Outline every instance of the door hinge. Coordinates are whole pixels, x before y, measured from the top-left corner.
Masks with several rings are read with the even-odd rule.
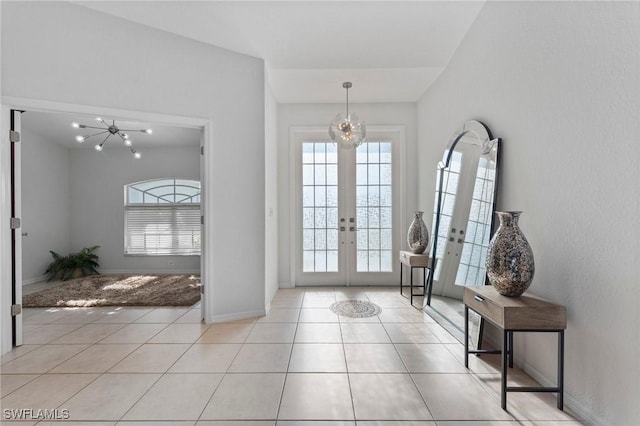
[[[22,306],[19,304],[15,304],[11,306],[11,316],[16,316],[21,314],[22,312]]]
[[[10,228],[13,229],[19,229],[21,226],[21,219],[16,217],[11,217],[10,220]]]
[[[204,225],[204,216],[201,216],[201,225]]]
[[[20,134],[18,131],[10,130],[10,142],[14,143],[19,142],[20,142]]]
[[[202,146],[201,145],[200,150],[201,155],[204,155],[204,146]]]

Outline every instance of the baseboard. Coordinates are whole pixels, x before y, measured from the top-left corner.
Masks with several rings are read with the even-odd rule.
[[[22,283],[23,286],[37,283],[44,282],[47,280],[47,276],[45,275],[44,275],[37,277],[24,280],[23,278]]]
[[[295,288],[295,285],[291,283],[279,283],[278,288],[281,289],[290,289]]]
[[[590,410],[577,400],[567,393],[565,388],[564,397],[564,402],[565,408],[567,408],[581,420],[590,425],[597,426],[606,426],[607,423],[593,414]],[[541,385],[547,387],[553,387],[557,385],[556,380],[550,380],[530,364],[525,362],[523,363],[519,363],[516,356],[514,363],[519,366],[522,370],[535,380]]]
[[[216,315],[211,318],[211,323],[218,323],[232,321],[247,319],[252,318],[265,316],[266,314],[265,310],[257,310],[255,311],[249,311],[230,314]]]
[[[99,272],[104,275],[111,274],[170,274],[192,274],[199,275],[201,270],[179,270],[175,269],[159,270],[124,270],[112,269],[114,270],[106,269],[100,269]]]

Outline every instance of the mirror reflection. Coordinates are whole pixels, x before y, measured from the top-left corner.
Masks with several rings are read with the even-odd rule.
[[[435,316],[452,334],[461,340],[464,323],[464,311],[462,301],[463,287],[485,285],[486,281],[485,263],[490,239],[494,225],[494,220],[500,144],[499,139],[494,139],[486,126],[478,121],[468,121],[454,133],[444,152],[443,159],[438,165],[433,218],[432,256],[438,260],[437,266],[429,282],[430,295],[425,302],[425,309]]]

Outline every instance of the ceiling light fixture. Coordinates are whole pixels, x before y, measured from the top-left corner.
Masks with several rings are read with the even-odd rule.
[[[126,132],[139,132],[147,134],[152,134],[152,129],[129,130],[121,129],[116,125],[115,120],[112,120],[112,124],[109,124],[103,119],[99,117],[95,119],[105,127],[91,126],[77,123],[77,122],[72,123],[72,127],[80,129],[95,129],[100,131],[96,133],[85,135],[79,135],[75,138],[78,143],[84,143],[89,138],[100,135],[107,134],[101,143],[95,145],[95,149],[98,151],[102,151],[103,147],[108,139],[113,135],[118,135],[131,152],[136,159],[141,159],[141,153],[135,150],[132,146],[132,142],[129,136]]]
[[[329,134],[332,141],[342,147],[356,148],[364,142],[366,135],[366,127],[364,122],[359,120],[359,117],[353,113],[349,114],[349,104],[348,91],[352,86],[352,82],[344,82],[342,87],[346,89],[346,114],[344,119],[340,113],[336,115],[336,116],[329,126]]]

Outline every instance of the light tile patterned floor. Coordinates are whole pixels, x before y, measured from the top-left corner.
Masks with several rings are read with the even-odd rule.
[[[508,412],[500,409],[498,356],[471,357],[470,370],[463,367],[463,347],[427,315],[414,308],[393,288],[304,288],[280,290],[272,302],[272,309],[265,317],[208,326],[200,322],[199,308],[128,308],[24,309],[25,345],[3,356],[0,371],[2,423],[7,423],[4,409],[66,409],[71,418],[63,424],[101,426],[126,425],[190,426],[255,425],[352,425],[509,426],[513,425],[564,426],[582,424],[556,407],[553,394],[508,394]],[[335,301],[352,298],[367,299],[383,307],[379,316],[359,319],[339,317],[327,308]],[[517,369],[510,372],[511,383],[529,385],[533,380]],[[20,425],[48,425],[62,423],[25,421]]]

